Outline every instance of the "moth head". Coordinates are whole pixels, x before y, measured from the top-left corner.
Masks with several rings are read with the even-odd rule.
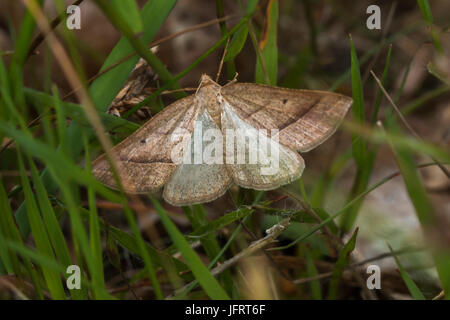
[[[212,84],[213,85],[218,85],[215,81],[210,78],[207,74],[202,74],[199,87],[204,87]]]

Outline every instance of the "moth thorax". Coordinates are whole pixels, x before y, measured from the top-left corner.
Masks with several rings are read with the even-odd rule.
[[[219,87],[213,84],[211,84],[201,88],[197,94],[197,98],[198,100],[206,110],[211,117],[216,123],[221,128],[220,121],[220,113],[221,115],[220,105],[218,99],[218,93]]]

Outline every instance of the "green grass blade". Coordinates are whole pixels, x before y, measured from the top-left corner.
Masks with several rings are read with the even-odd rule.
[[[55,259],[50,241],[48,237],[47,231],[43,223],[28,180],[27,176],[26,176],[24,164],[22,159],[22,155],[18,151],[18,160],[22,184],[27,202],[27,209],[28,217],[36,246],[38,252],[44,255],[49,259]],[[53,299],[67,299],[61,282],[60,275],[52,270],[49,269],[45,266],[41,266],[48,289]]]
[[[110,104],[121,88],[139,59],[139,57],[135,56],[122,63],[98,78],[93,82],[89,90],[94,104],[101,112],[105,112]],[[141,19],[143,23],[143,27],[144,32],[140,39],[146,43],[150,43],[155,36],[175,4],[178,0],[153,0],[147,2],[141,10]],[[122,37],[110,54],[104,63],[100,71],[104,70],[135,51],[126,38]]]
[[[125,21],[131,28],[134,33],[142,32],[143,28],[143,24],[141,18],[138,6],[135,0],[113,0],[108,4],[115,9],[115,11],[120,13]]]
[[[367,142],[357,133],[353,133],[352,138],[352,152],[353,158],[357,166],[357,171],[349,197],[350,199],[365,190],[368,184],[374,163],[376,152],[375,150],[368,152]],[[366,120],[363,91],[363,86],[360,71],[360,66],[352,38],[350,36],[351,52],[351,66],[352,86],[353,104],[352,108],[353,112],[353,121],[364,126]],[[350,208],[348,213],[342,218],[341,225],[344,231],[350,231],[353,226],[362,203],[362,200]]]
[[[2,181],[0,184],[0,227],[4,241],[8,239],[15,241],[21,241],[19,230],[17,229],[7,195]],[[14,273],[20,276],[21,272],[19,266],[19,261],[16,254],[14,252],[10,252],[2,251],[2,255],[4,258],[4,262],[9,261],[11,262],[11,269],[7,269],[8,273]]]
[[[105,298],[106,289],[105,285],[104,274],[104,269],[102,253],[101,237],[99,223],[95,193],[95,190],[89,186],[87,191],[88,195],[89,210],[90,214],[89,225],[89,238],[90,244],[96,270],[92,281],[97,293],[101,295],[95,298],[100,299]],[[86,171],[90,173],[92,168],[91,165],[91,161],[90,157],[89,146],[86,135],[83,135],[83,139],[85,146],[85,151]]]
[[[211,274],[208,269],[188,243],[175,225],[170,219],[165,211],[157,200],[153,196],[149,196],[164,226],[172,240],[181,253],[190,269],[208,296],[213,299],[228,300],[229,298],[225,291]]]
[[[439,53],[443,53],[443,48],[438,35],[435,30],[433,26],[434,21],[431,8],[429,3],[428,0],[417,0],[417,2],[428,27],[430,28],[431,36],[434,46],[438,52]]]
[[[142,39],[137,37],[119,12],[105,0],[96,0],[97,4],[118,30],[127,38],[129,42],[139,55],[146,60],[146,61],[152,68],[152,69],[164,83],[169,84],[171,89],[180,89],[181,87],[157,56],[150,50],[147,45]],[[182,92],[173,93],[173,95],[178,98],[186,97],[186,93]]]
[[[356,240],[358,229],[356,229],[352,236],[349,240],[344,246],[339,254],[339,256],[334,268],[330,281],[328,293],[328,299],[333,300],[337,298],[339,282],[343,272],[345,268],[348,264],[350,260],[350,254],[354,249],[356,244]]]
[[[406,188],[414,208],[419,221],[425,233],[436,232],[440,232],[440,236],[445,239],[438,222],[436,214],[417,170],[412,151],[406,148],[398,146],[391,142],[391,145]],[[444,290],[446,297],[450,297],[450,256],[448,253],[448,248],[432,247],[434,262]],[[393,114],[387,118],[386,125],[391,131],[398,133],[400,130]],[[439,233],[434,236],[439,238]],[[433,243],[430,245],[437,245]]]
[[[183,208],[189,219],[194,230],[208,225],[209,221],[207,218],[205,210],[203,205],[193,205],[191,208],[187,207]],[[210,260],[214,259],[220,251],[220,247],[214,233],[209,233],[199,239],[207,255]],[[229,293],[233,292],[232,291],[233,285],[233,281],[231,277],[231,273],[227,270],[219,276],[219,279],[224,285],[225,290]]]
[[[258,57],[255,72],[255,81],[258,83],[265,83],[271,85],[277,85],[278,61],[277,32],[278,16],[278,0],[270,0],[267,6],[266,19],[266,26],[259,44],[259,49],[261,53],[262,62]]]
[[[105,112],[110,104],[121,88],[140,57],[135,56],[122,63],[110,71],[97,78],[91,85],[89,90],[93,103],[100,112],[100,114]],[[177,0],[153,0],[146,3],[141,11],[141,15],[144,26],[144,31],[141,38],[145,43],[150,43],[158,31],[175,4]],[[73,159],[79,156],[83,148],[83,143],[79,140],[83,130],[77,123],[72,123],[67,131],[66,143],[70,146],[68,156]],[[127,38],[123,37],[111,52],[103,65],[101,70],[103,70],[119,61],[130,54],[134,52],[133,47],[128,43]],[[24,202],[15,213],[20,232],[26,237],[29,232],[29,227]],[[53,181],[47,170],[44,170],[40,176],[43,181],[46,189],[49,194],[53,194],[58,189],[58,185]]]
[[[73,120],[86,129],[90,128],[90,125],[83,110],[79,104],[64,102],[54,96],[49,95],[45,93],[28,88],[24,88],[24,91],[27,101],[36,105],[55,107],[56,110],[60,109],[61,115],[58,119],[58,130],[61,130],[61,124],[59,121],[64,115]],[[139,125],[120,117],[117,117],[107,113],[100,113],[99,115],[106,130],[122,134],[130,134],[139,128]],[[60,131],[60,141],[64,140],[66,135],[65,132],[62,136]]]
[[[41,210],[44,222],[48,231],[49,237],[55,251],[56,256],[62,265],[66,267],[72,264],[72,260],[66,242],[55,213],[48,197],[48,195],[40,179],[36,166],[30,158],[29,161],[33,185],[36,191],[36,195],[40,210]]]
[[[389,249],[396,262],[399,271],[401,276],[407,287],[412,296],[415,300],[426,300],[425,296],[423,294],[409,275],[401,263],[398,257],[394,253],[394,251],[390,245],[388,244]]]
[[[311,248],[309,246],[305,246],[306,273],[308,277],[315,277],[319,274],[315,265],[313,256]],[[322,300],[322,292],[319,280],[314,280],[310,282],[311,298],[315,300]]]
[[[362,81],[361,80],[360,67],[358,59],[353,42],[352,38],[350,36],[351,50],[351,66],[352,84],[353,104],[352,108],[353,112],[353,120],[358,123],[363,124],[365,123],[365,112]],[[358,135],[353,135],[352,142],[353,157],[358,167],[363,167],[366,161],[366,153],[367,149],[366,144]]]
[[[0,122],[0,131],[4,132],[6,135],[14,139],[19,144],[24,147],[27,152],[44,162],[47,166],[52,168],[57,172],[63,174],[74,181],[86,186],[92,185],[96,190],[96,191],[112,201],[120,201],[121,198],[114,192],[108,189],[104,186],[89,173],[86,172],[73,163],[66,157],[57,153],[47,145],[38,140],[35,140],[27,134],[21,132],[10,125]]]
[[[193,230],[195,231],[186,237],[196,239],[217,231],[230,224],[236,221],[244,218],[249,215],[255,211],[247,207],[242,207],[242,208],[226,214],[206,224],[204,224]]]
[[[26,115],[26,111],[22,93],[23,83],[23,67],[27,58],[33,35],[36,25],[33,17],[29,10],[26,9],[16,41],[13,55],[11,59],[9,70],[9,76],[11,80],[10,84],[15,102],[19,105],[19,109]],[[35,1],[36,6],[42,6],[44,0]]]
[[[224,60],[226,62],[234,60],[237,55],[241,52],[247,39],[249,30],[247,23],[246,25],[241,26],[233,36],[231,40],[226,54]],[[255,11],[256,7],[260,0],[249,0],[244,12],[246,15],[251,13]]]

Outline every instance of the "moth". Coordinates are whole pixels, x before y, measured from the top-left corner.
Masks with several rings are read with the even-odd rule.
[[[230,82],[222,87],[207,75],[203,75],[196,93],[171,104],[153,117],[134,133],[117,145],[112,150],[121,171],[127,178],[124,188],[127,193],[137,194],[154,193],[162,189],[164,199],[169,203],[176,206],[189,205],[213,201],[223,195],[233,183],[245,188],[260,190],[271,190],[292,182],[300,177],[305,167],[304,161],[300,154],[316,147],[329,138],[336,130],[352,104],[352,98],[339,94],[322,91],[290,89],[251,83]],[[112,188],[117,187],[104,154],[93,162],[93,174],[103,183]],[[196,161],[206,149],[211,153],[213,161]],[[235,161],[239,153],[245,161]],[[223,142],[219,141],[217,134],[222,133]],[[214,132],[207,139],[206,132]],[[277,170],[265,170],[272,166]],[[228,132],[235,132],[234,136]],[[247,161],[251,158],[256,161]],[[182,131],[184,135],[177,134]]]

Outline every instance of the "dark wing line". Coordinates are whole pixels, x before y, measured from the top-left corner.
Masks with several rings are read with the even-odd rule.
[[[298,89],[275,87],[279,90],[289,93],[294,93],[299,94],[304,93],[308,95],[315,94],[321,98],[316,99],[311,105],[307,107],[307,110],[299,110],[299,114],[292,116],[291,114],[285,113],[278,108],[273,108],[271,105],[263,106],[269,110],[279,112],[292,120],[279,126],[279,134],[281,138],[284,134],[285,138],[290,127],[294,126],[306,116],[326,97],[336,97],[337,101],[336,108],[339,109],[345,110],[342,115],[339,115],[340,119],[328,130],[324,136],[319,139],[304,146],[293,148],[300,152],[307,152],[321,144],[331,136],[338,128],[352,103],[351,97],[346,96],[338,93],[320,90],[316,90]],[[261,89],[267,88],[268,89],[274,89],[274,87],[269,85],[250,83],[236,83],[235,85],[251,87],[258,87]],[[236,99],[259,106],[259,105],[246,99],[236,95],[225,89],[228,92],[224,93],[224,97],[229,95]],[[252,121],[262,126],[262,124],[256,119],[252,117]],[[284,144],[289,145],[288,141],[282,142],[286,139],[280,139],[280,142]],[[246,114],[250,117],[251,115],[261,110],[259,109],[254,112]],[[303,132],[304,135],[308,135],[308,132]],[[244,113],[246,112],[240,108]],[[231,88],[234,85],[230,85]],[[313,125],[311,122],[309,125]]]
[[[317,99],[305,110],[301,110],[293,117],[289,116],[289,117],[291,120],[291,121],[284,123],[278,128],[281,131],[292,124],[296,122],[303,117],[315,107],[322,99],[322,97],[321,97]]]

